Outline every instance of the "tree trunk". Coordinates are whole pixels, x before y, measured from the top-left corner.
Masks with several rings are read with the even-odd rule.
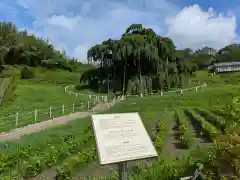
[[[122,99],[125,95],[125,91],[126,83],[126,71],[127,59],[125,59],[124,70],[123,84],[122,95]]]
[[[141,60],[139,57],[139,63],[138,67],[139,73],[139,77],[140,91],[140,97],[143,97],[142,86],[142,81],[141,68]]]

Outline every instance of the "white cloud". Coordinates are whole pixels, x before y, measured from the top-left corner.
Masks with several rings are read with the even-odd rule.
[[[210,46],[217,49],[222,47],[233,42],[237,36],[236,29],[237,25],[235,16],[223,16],[222,14],[218,14],[211,8],[207,11],[202,11],[198,5],[194,5],[192,6],[186,7],[182,10],[174,17],[167,20],[169,30],[167,34],[170,38],[172,38],[174,42],[178,48],[183,48],[190,47],[196,49],[205,46]]]
[[[48,23],[49,25],[58,26],[66,29],[70,31],[74,30],[78,24],[81,19],[81,17],[80,16],[76,16],[72,18],[61,15],[57,16],[58,15],[54,15],[52,16],[48,19]]]
[[[159,18],[163,20],[170,15],[174,15],[177,11],[178,8],[170,3],[166,0],[150,0],[151,2],[144,0],[120,1],[99,0],[79,1],[75,0],[69,1],[53,0],[49,1],[27,0],[18,0],[18,3],[27,10],[28,15],[34,18],[33,26],[33,30],[35,29],[37,34],[44,37],[48,37],[51,43],[55,44],[58,49],[66,46],[67,53],[76,57],[82,60],[86,60],[86,53],[89,47],[93,45],[109,38],[119,38],[130,24],[135,23],[141,23],[145,26],[153,28],[157,33],[166,33],[166,28],[164,21],[160,21]]]
[[[27,23],[25,27],[40,36],[47,37],[51,43],[52,43],[59,49],[65,48],[68,55],[74,56],[81,60],[86,60],[86,53],[89,47],[93,45],[109,38],[119,38],[128,26],[133,23],[140,23],[147,27],[151,27],[159,34],[165,36],[170,36],[174,41],[178,48],[191,47],[195,49],[205,45],[219,48],[235,40],[236,38],[236,26],[235,17],[226,17],[218,14],[212,9],[206,12],[202,11],[197,5],[187,7],[182,10],[173,4],[168,0],[105,0],[73,0],[69,1],[63,0],[18,0],[18,5],[25,10],[20,12],[32,20],[30,27]],[[11,2],[8,0],[2,0],[6,3]]]

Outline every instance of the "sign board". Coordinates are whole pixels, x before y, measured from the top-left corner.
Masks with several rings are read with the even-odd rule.
[[[92,120],[96,141],[100,163],[101,165],[121,162],[152,157],[158,156],[158,155],[146,130],[138,113],[119,113],[117,114],[102,114],[92,115]]]

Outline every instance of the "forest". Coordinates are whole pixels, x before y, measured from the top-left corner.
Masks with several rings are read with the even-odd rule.
[[[71,72],[73,71],[77,71],[80,66],[84,66],[85,65],[75,58],[70,58],[63,52],[56,50],[52,44],[50,44],[48,40],[41,37],[37,37],[32,34],[30,34],[26,31],[19,31],[16,26],[11,22],[1,22],[0,25],[0,64],[3,70],[3,65],[25,65],[33,67],[37,67],[37,66],[49,68],[56,68],[63,69],[67,70]]]
[[[81,80],[82,83],[92,88],[102,92],[114,92],[119,91],[123,94],[131,93],[143,95],[152,93],[152,91],[161,91],[172,88],[180,87],[186,85],[188,82],[188,77],[194,75],[194,72],[198,69],[203,69],[215,62],[235,61],[240,60],[240,44],[231,44],[219,50],[216,50],[210,47],[203,47],[194,51],[189,48],[178,50],[173,41],[169,38],[158,35],[152,30],[154,29],[145,28],[140,24],[133,24],[128,27],[123,35],[117,40],[109,39],[104,41],[100,44],[95,45],[88,50],[88,60],[91,64],[93,62],[98,64],[98,67],[87,71],[82,75]]]

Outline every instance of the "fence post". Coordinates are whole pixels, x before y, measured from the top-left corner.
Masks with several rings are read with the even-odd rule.
[[[64,109],[65,111],[64,107],[64,103],[62,106],[62,114],[64,114]]]
[[[183,94],[183,90],[181,88],[181,94]]]
[[[19,115],[18,111],[16,114],[16,128],[18,128]]]
[[[198,92],[198,87],[196,87],[196,92]]]
[[[90,108],[90,101],[88,99],[88,111]]]
[[[73,101],[72,107],[72,111],[75,112],[75,105]]]
[[[52,107],[50,105],[49,112],[49,117],[52,118]]]
[[[109,101],[108,100],[107,96],[105,96],[105,102]]]
[[[37,109],[35,109],[34,112],[34,118],[36,124],[37,121]]]

